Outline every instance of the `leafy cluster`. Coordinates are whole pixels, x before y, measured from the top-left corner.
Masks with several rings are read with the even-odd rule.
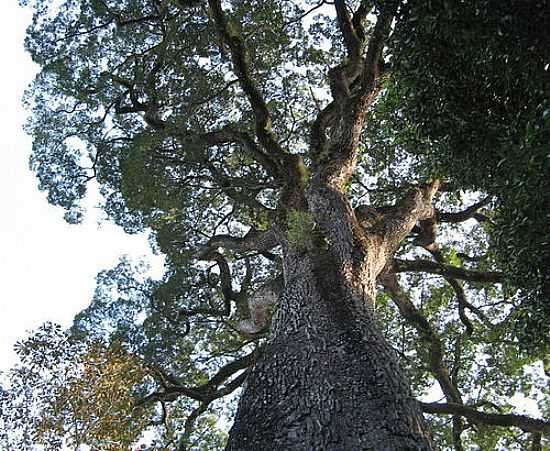
[[[550,284],[550,247],[548,195],[550,191],[550,161],[548,153],[550,134],[550,31],[550,14],[547,2],[497,1],[466,2],[456,1],[406,2],[393,37],[391,63],[395,76],[387,94],[392,122],[411,152],[419,156],[429,172],[444,177],[456,186],[487,192],[498,197],[499,207],[492,218],[491,235],[492,249],[511,282],[524,289],[525,303],[517,312],[515,327],[523,329],[527,341],[538,342],[548,337]]]
[[[140,359],[124,350],[115,342],[108,344],[97,341],[76,340],[58,326],[47,322],[30,337],[16,345],[21,364],[10,371],[9,386],[2,389],[1,405],[2,443],[7,449],[30,449],[36,445],[43,445],[47,449],[58,449],[63,446],[78,447],[83,444],[111,451],[127,450],[138,440],[143,429],[149,425],[150,406],[136,405],[136,399],[150,383],[149,371]]]

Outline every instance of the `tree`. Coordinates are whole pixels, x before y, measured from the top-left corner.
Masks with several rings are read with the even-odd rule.
[[[126,449],[145,440],[147,449],[221,449],[233,450],[366,449],[386,450],[473,449],[541,449],[549,422],[513,413],[508,398],[517,392],[540,397],[540,409],[547,414],[548,402],[540,395],[546,381],[539,366],[547,346],[518,346],[524,335],[508,326],[521,306],[521,278],[513,277],[491,251],[488,232],[499,225],[508,204],[495,185],[471,182],[452,163],[456,142],[442,139],[464,121],[482,134],[493,122],[470,116],[453,104],[439,117],[429,107],[446,93],[421,85],[423,69],[410,69],[413,61],[432,62],[433,54],[406,50],[411,35],[423,44],[434,26],[421,3],[320,1],[67,0],[58,6],[36,0],[26,47],[42,69],[26,96],[33,113],[27,128],[34,138],[32,165],[50,202],[67,209],[66,219],[77,223],[83,215],[78,206],[90,181],[98,183],[106,214],[130,233],[150,227],[152,246],[167,257],[164,280],[153,281],[126,259],[98,276],[98,287],[90,307],[78,315],[68,336],[50,326],[19,347],[24,360],[2,392],[5,443],[44,443],[54,449],[65,441],[111,449]],[[475,28],[468,34],[453,28],[459,40],[472,37],[477,46],[462,59],[472,66],[479,64],[483,45],[499,56],[503,50]],[[88,385],[96,384],[109,394],[83,409],[62,409],[76,400],[89,399]],[[445,403],[419,402],[411,395],[424,396],[436,382]],[[212,416],[235,418],[227,438],[213,426]],[[431,2],[429,6],[442,15],[463,5]],[[30,371],[37,383],[28,387],[16,376]],[[38,420],[24,424],[17,413],[25,409]],[[425,65],[430,80],[445,80],[432,66]],[[59,341],[68,340],[76,346],[59,355]],[[62,372],[73,376],[52,382],[48,377]],[[236,412],[231,401],[241,386],[242,390]],[[434,39],[432,49],[439,50],[446,44]],[[511,128],[508,144],[520,138]],[[421,412],[431,414],[430,429]],[[461,96],[472,95],[461,85]]]

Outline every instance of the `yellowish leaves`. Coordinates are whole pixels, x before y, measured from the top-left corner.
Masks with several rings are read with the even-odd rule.
[[[138,440],[143,430],[147,425],[149,416],[145,407],[136,405],[135,394],[137,388],[147,382],[149,371],[139,358],[127,352],[116,344],[108,346],[98,343],[93,343],[84,355],[80,356],[77,371],[52,393],[50,408],[46,410],[36,432],[39,439],[50,433],[68,437],[68,441],[74,445],[84,443],[103,450],[114,451],[128,450]]]

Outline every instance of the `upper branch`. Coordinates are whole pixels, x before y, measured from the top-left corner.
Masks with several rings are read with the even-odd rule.
[[[362,50],[362,41],[356,33],[355,27],[344,0],[335,0],[334,4],[336,10],[338,23],[343,36],[346,47],[350,58],[359,58]]]
[[[489,218],[479,212],[480,209],[489,204],[491,200],[491,196],[489,196],[463,210],[459,212],[446,213],[444,212],[437,212],[436,218],[440,222],[447,222],[454,223],[463,222],[469,219],[473,218],[481,222],[485,221]]]
[[[285,153],[276,139],[274,134],[271,130],[272,121],[271,114],[261,93],[250,75],[247,50],[242,39],[236,31],[228,25],[228,21],[222,8],[220,0],[210,0],[208,1],[217,30],[223,42],[228,46],[233,64],[234,69],[240,84],[250,103],[254,113],[256,128],[256,135],[263,146],[277,159],[283,160]]]
[[[342,63],[332,69],[329,74],[334,100],[339,109],[339,124],[336,132],[330,143],[326,143],[324,127],[329,123],[325,120],[329,116],[325,110],[319,115],[312,128],[311,142],[315,169],[322,182],[341,190],[353,172],[357,161],[357,151],[365,119],[368,109],[375,99],[379,89],[378,80],[384,43],[388,34],[393,12],[387,9],[379,14],[374,30],[368,44],[365,58],[356,57],[352,57],[348,63]],[[344,35],[350,35],[353,25],[345,8],[342,4],[338,2],[339,21],[344,30]],[[351,83],[359,78],[359,90],[351,92],[349,88]],[[354,50],[357,43],[353,37],[350,45]]]
[[[352,19],[352,23],[354,30],[356,34],[359,39],[364,40],[365,38],[365,33],[364,29],[363,24],[369,12],[372,9],[374,1],[370,0],[362,0],[358,8],[355,12]]]
[[[277,246],[278,242],[276,234],[273,230],[261,231],[251,228],[244,237],[236,237],[229,235],[216,235],[209,239],[208,241],[197,254],[197,257],[201,259],[207,259],[216,252],[217,248],[219,247],[239,253],[254,251],[261,253],[269,250]]]
[[[439,188],[440,184],[439,180],[436,180],[422,189],[416,188],[404,197],[390,212],[385,215],[382,224],[384,235],[384,239],[390,253],[394,252],[402,241],[410,232],[418,221],[432,217],[435,211],[432,204],[435,195]]]
[[[240,144],[271,176],[277,178],[278,172],[277,161],[263,150],[248,133],[240,130],[239,123],[231,123],[221,128],[203,133],[195,133],[172,126],[174,135],[184,143],[201,146],[208,147],[234,143]]]

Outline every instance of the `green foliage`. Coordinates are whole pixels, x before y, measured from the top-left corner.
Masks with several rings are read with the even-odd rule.
[[[494,254],[511,280],[525,291],[525,301],[517,314],[517,327],[522,328],[530,343],[539,342],[549,334],[550,257],[549,211],[547,199],[550,188],[550,160],[548,156],[548,142],[550,138],[550,124],[548,111],[550,44],[549,10],[546,2],[501,2],[488,0],[468,3],[453,1],[408,2],[403,8],[391,43],[393,82],[386,95],[386,116],[399,131],[398,141],[409,145],[408,149],[419,157],[429,173],[442,176],[457,186],[484,191],[499,197],[499,206],[491,227]]]
[[[126,450],[138,440],[148,425],[148,417],[151,413],[151,406],[135,405],[137,391],[150,384],[149,371],[137,357],[123,350],[118,344],[106,345],[98,341],[79,340],[62,331],[59,326],[47,323],[26,340],[17,344],[16,349],[22,363],[10,371],[8,390],[3,389],[0,400],[2,431],[0,442],[5,449],[28,449],[40,444],[49,450],[56,450],[66,446],[77,448],[83,444],[96,448],[114,451]]]
[[[287,237],[289,242],[294,246],[308,250],[313,250],[314,246],[314,231],[315,223],[312,215],[310,212],[298,210],[291,210],[288,212],[287,225]]]

